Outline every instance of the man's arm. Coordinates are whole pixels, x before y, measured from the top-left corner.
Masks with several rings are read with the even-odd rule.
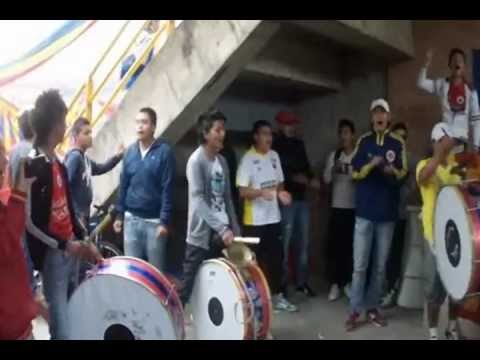
[[[335,152],[332,152],[328,157],[325,168],[324,169],[323,175],[323,179],[325,183],[327,185],[331,183],[333,179],[333,172],[334,162]]]
[[[124,213],[125,209],[125,200],[127,191],[129,186],[130,178],[127,171],[127,162],[125,161],[124,160],[120,177],[120,181],[118,193],[118,198],[116,206],[117,216],[117,220],[123,220]]]
[[[378,157],[374,157],[371,159],[368,158],[367,152],[365,148],[365,142],[364,138],[360,138],[357,143],[352,160],[352,166],[353,170],[352,174],[352,178],[357,181],[361,181],[367,177],[375,167],[381,163],[382,159]]]
[[[233,195],[231,190],[230,175],[229,173],[230,171],[226,162],[221,160],[223,166],[224,174],[226,180],[225,187],[225,197],[224,201],[225,201],[227,215],[230,220],[231,229],[235,236],[240,236],[241,234],[240,227],[238,222],[238,218],[236,212],[233,199]]]
[[[167,227],[170,222],[173,208],[174,186],[176,171],[176,164],[174,154],[172,149],[168,146],[164,151],[164,161],[161,162],[161,178],[160,176],[161,183],[162,195],[161,199],[162,203],[160,211],[160,224]]]
[[[90,159],[92,172],[92,176],[95,176],[102,175],[110,171],[122,160],[123,156],[123,154],[121,155],[116,155],[112,157],[105,162],[100,164]]]

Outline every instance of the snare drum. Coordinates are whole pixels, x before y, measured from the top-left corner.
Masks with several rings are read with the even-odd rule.
[[[442,189],[438,195],[436,204],[434,224],[435,251],[439,273],[447,291],[455,301],[459,301],[470,295],[480,291],[480,197],[477,192],[472,192],[472,185],[463,185],[461,186],[449,186]]]
[[[105,260],[97,266],[93,274],[88,278],[76,289],[71,298],[68,305],[69,327],[69,338],[79,340],[128,340],[180,340],[185,338],[184,321],[182,305],[174,286],[166,277],[153,266],[142,260],[130,257],[113,257]]]
[[[272,313],[269,288],[261,270],[255,265],[247,265],[240,270],[230,261],[225,259],[215,259],[204,261],[197,273],[191,299],[194,331],[198,340],[244,340],[265,339],[270,329]]]

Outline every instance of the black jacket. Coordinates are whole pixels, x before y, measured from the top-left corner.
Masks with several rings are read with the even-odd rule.
[[[301,201],[305,199],[306,186],[293,181],[293,176],[302,174],[311,179],[313,175],[303,141],[297,138],[288,138],[280,133],[275,138],[273,144],[273,148],[279,155],[285,179],[285,190],[291,193],[294,200]]]
[[[52,171],[52,165],[49,161],[37,177],[36,181],[32,185],[29,202],[27,204],[27,230],[26,234],[28,247],[36,270],[42,271],[44,259],[48,248],[57,248],[64,251],[67,242],[54,236],[48,230],[51,211],[52,199],[52,184],[53,180]],[[83,239],[85,235],[83,230],[76,219],[71,196],[66,169],[59,161],[60,169],[63,182],[67,188],[67,201],[73,227],[74,234],[77,239]],[[34,148],[28,156],[34,157],[40,154],[39,150]]]

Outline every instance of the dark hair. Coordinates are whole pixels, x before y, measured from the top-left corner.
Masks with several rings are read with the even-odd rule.
[[[76,137],[79,134],[83,127],[90,124],[89,120],[83,117],[79,117],[74,123],[72,127],[72,136]]]
[[[32,139],[34,136],[33,130],[31,125],[30,116],[30,111],[27,110],[22,113],[18,120],[19,122],[19,126],[21,135],[23,139],[28,140]]]
[[[344,118],[345,119],[341,119],[338,124],[338,131],[340,134],[341,129],[345,127],[351,128],[350,129],[353,135],[354,132],[355,134],[355,126],[353,122],[351,120]]]
[[[36,145],[44,145],[52,131],[58,123],[65,121],[65,117],[67,113],[67,106],[60,95],[58,90],[51,89],[44,92],[36,99],[34,108],[31,113],[31,123],[33,131],[36,135],[35,140]]]
[[[260,129],[264,127],[268,127],[268,128],[272,129],[272,126],[270,122],[266,120],[257,120],[253,125],[252,131],[252,135],[253,135],[257,134]]]
[[[464,51],[462,49],[458,48],[452,48],[450,51],[448,59],[448,66],[450,66],[453,58],[456,54],[460,54],[463,58],[466,63],[466,55]]]
[[[391,132],[394,132],[398,130],[403,130],[408,133],[408,128],[406,124],[402,122],[398,122],[394,124],[391,129]]]
[[[197,120],[197,132],[198,140],[200,144],[205,144],[206,142],[205,136],[209,133],[213,126],[215,121],[222,121],[226,124],[227,119],[225,115],[221,112],[217,110],[210,110],[200,115]]]
[[[146,108],[141,108],[139,112],[142,113],[144,113],[148,115],[153,125],[156,127],[157,123],[157,116],[155,110],[149,107],[144,107]]]

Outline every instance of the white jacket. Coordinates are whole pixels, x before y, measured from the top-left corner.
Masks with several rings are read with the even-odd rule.
[[[431,80],[427,78],[427,68],[423,67],[420,71],[418,78],[417,85],[419,88],[438,96],[440,100],[442,111],[442,121],[447,123],[451,126],[455,137],[468,140],[469,132],[469,122],[480,120],[480,112],[478,98],[477,90],[472,90],[465,84],[466,89],[465,93],[466,97],[465,112],[452,112],[448,100],[448,94],[450,86],[448,79],[443,78]]]

